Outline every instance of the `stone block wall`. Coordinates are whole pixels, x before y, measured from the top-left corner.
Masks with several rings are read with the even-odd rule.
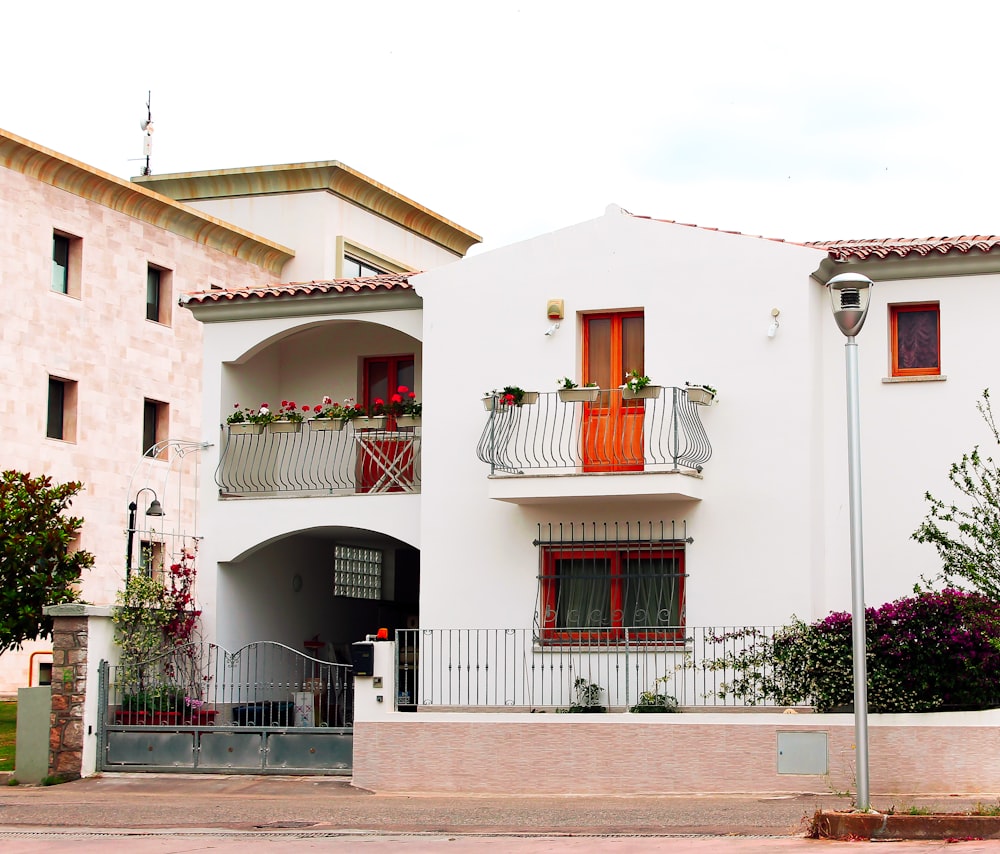
[[[49,775],[66,780],[79,778],[82,774],[84,738],[84,705],[88,686],[87,673],[89,634],[89,621],[87,616],[54,617],[53,646],[53,660],[49,763]],[[96,683],[92,688],[97,691]]]

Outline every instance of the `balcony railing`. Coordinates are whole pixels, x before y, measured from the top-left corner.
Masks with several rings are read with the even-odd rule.
[[[540,393],[536,402],[507,406],[500,397],[486,397],[487,421],[478,444],[478,459],[490,465],[490,473],[523,473],[527,470],[590,472],[651,471],[678,470],[682,467],[699,471],[711,457],[712,449],[699,415],[699,405],[691,402],[684,388],[661,387],[658,396],[645,399],[625,399],[622,389],[592,390],[596,397],[593,401],[563,401],[558,392]]]
[[[359,429],[353,421],[343,425],[343,429],[319,429],[319,425],[306,421],[295,432],[276,432],[268,427],[258,432],[236,432],[230,425],[222,428],[220,461],[215,476],[221,495],[338,495],[404,493],[418,493],[420,489],[420,426],[401,430]]]
[[[639,704],[670,703],[663,698],[674,698],[681,707],[714,707],[774,706],[764,687],[775,683],[776,676],[763,653],[775,633],[776,627],[688,627],[623,629],[616,635],[596,629],[585,632],[589,640],[545,644],[532,629],[434,629],[400,630],[396,632],[398,665],[397,704],[433,708],[512,708],[547,710],[579,705],[580,685],[596,685],[600,690],[598,704],[617,712]],[[659,632],[665,639],[661,644],[649,639]]]

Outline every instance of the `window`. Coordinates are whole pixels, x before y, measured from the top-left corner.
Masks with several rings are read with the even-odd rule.
[[[139,568],[143,575],[149,577],[162,578],[164,569],[164,543],[147,540],[140,540]]]
[[[71,442],[75,441],[76,413],[76,382],[49,376],[48,382],[48,396],[46,437]]]
[[[335,552],[334,595],[362,599],[380,599],[382,592],[382,552],[377,550],[359,547],[336,545]]]
[[[146,308],[146,319],[165,325],[170,323],[170,310],[171,274],[169,270],[149,265],[147,269]]]
[[[144,456],[155,456],[159,459],[166,459],[166,450],[161,448],[154,454],[155,446],[165,440],[169,431],[168,415],[169,411],[168,404],[152,400],[146,399],[143,406],[143,425],[142,452]]]
[[[940,375],[940,309],[938,303],[917,304],[889,306],[891,354],[891,377]]]
[[[82,241],[78,238],[59,232],[53,232],[51,283],[50,287],[53,292],[79,297],[80,291],[80,269]]]
[[[661,641],[674,638],[684,623],[684,549],[679,545],[648,542],[613,542],[548,545],[542,547],[540,585],[542,639],[552,641],[567,641],[623,638],[627,628],[630,640]]]
[[[387,273],[387,271],[379,268],[368,262],[361,259],[345,254],[343,262],[343,278],[367,277],[381,275]]]

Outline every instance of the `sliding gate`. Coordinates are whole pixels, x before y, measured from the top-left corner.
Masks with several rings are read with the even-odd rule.
[[[99,673],[98,768],[105,771],[166,771],[265,774],[350,774],[352,770],[353,735],[353,676],[350,666],[313,658],[276,642],[254,642],[233,653],[213,644],[191,644],[136,666],[113,666],[102,660]]]

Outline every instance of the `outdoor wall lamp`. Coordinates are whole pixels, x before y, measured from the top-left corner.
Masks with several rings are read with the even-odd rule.
[[[145,491],[152,493],[153,499],[145,512],[145,516],[161,517],[165,514],[154,490],[148,487],[143,487],[136,493],[135,500],[129,503],[128,508],[127,546],[126,557],[126,580],[130,578],[134,540],[134,536],[136,532],[136,515],[138,507],[138,498]]]
[[[767,338],[774,338],[778,331],[780,325],[778,319],[781,311],[777,308],[773,308],[770,313],[772,318],[771,322],[767,331]]]
[[[867,703],[866,642],[860,464],[860,430],[858,364],[858,348],[855,336],[860,332],[868,311],[873,283],[868,277],[856,272],[846,272],[833,277],[828,282],[834,318],[840,330],[847,338],[845,349],[846,359],[850,512],[852,612],[852,638],[857,796],[857,808],[863,811],[870,810]]]

